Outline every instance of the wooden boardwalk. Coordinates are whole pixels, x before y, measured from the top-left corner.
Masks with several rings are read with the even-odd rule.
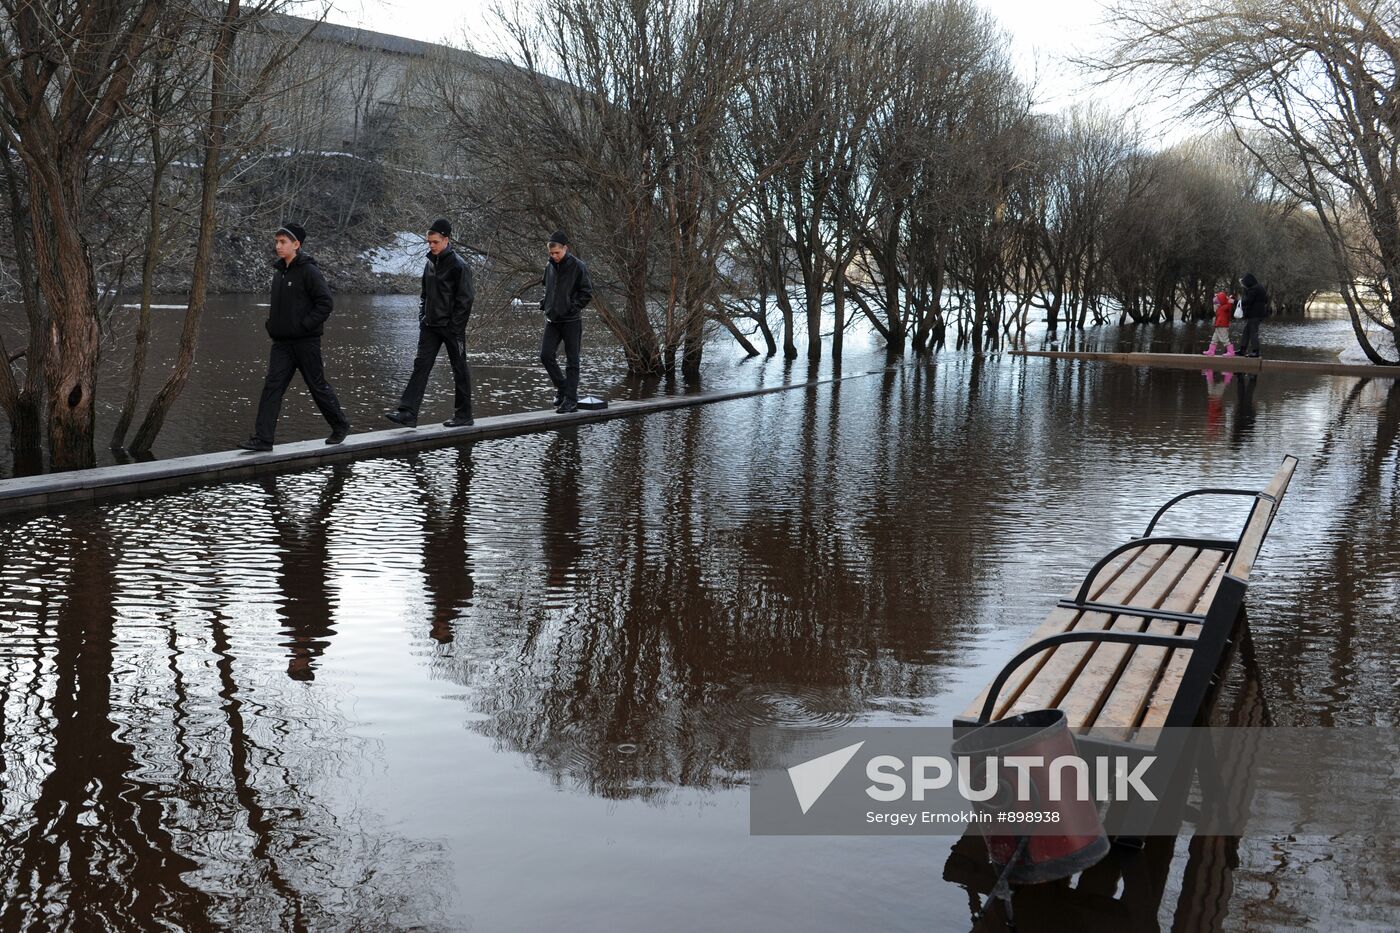
[[[1129,353],[1014,350],[1010,354],[1015,356],[1116,363],[1145,367],[1224,371],[1248,373],[1273,372],[1299,372],[1320,375],[1333,375],[1374,378],[1400,378],[1400,366],[1381,366],[1369,364],[1351,364],[1336,362],[1317,362],[1243,357],[1205,356],[1201,354]]]
[[[480,418],[470,428],[447,428],[437,424],[415,428],[398,428],[350,435],[342,445],[328,446],[320,439],[277,444],[271,453],[258,453],[236,450],[0,480],[0,515],[33,512],[109,499],[146,496],[195,485],[247,480],[258,476],[311,468],[333,463],[396,455],[416,450],[445,447],[479,440],[554,430],[565,427],[815,387],[885,373],[883,369],[821,380],[760,388],[679,395],[636,401],[612,401],[606,410],[560,415],[551,409]]]

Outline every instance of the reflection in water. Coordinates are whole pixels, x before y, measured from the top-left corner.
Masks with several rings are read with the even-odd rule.
[[[350,922],[379,929],[421,928],[441,910],[440,867],[433,847],[394,838],[354,809],[330,809],[313,786],[354,777],[358,755],[329,708],[272,711],[264,679],[240,663],[239,630],[248,621],[209,597],[205,587],[221,576],[225,599],[251,580],[254,562],[233,537],[252,528],[221,529],[192,516],[186,528],[152,528],[150,503],[138,503],[107,519],[91,515],[71,525],[57,520],[35,520],[25,544],[56,570],[34,574],[23,588],[4,588],[4,619],[24,619],[23,638],[5,645],[0,743],[4,793],[0,869],[4,892],[3,929],[327,929]],[[277,525],[270,556],[283,562],[276,576],[290,636],[294,678],[324,646],[330,603],[325,594],[324,524],[344,476],[332,475],[313,517],[300,527],[273,493],[267,518]],[[147,626],[147,612],[162,603],[175,611],[163,630]],[[0,550],[8,567],[21,557],[8,538]]]
[[[314,681],[314,661],[324,653],[336,631],[331,627],[332,603],[330,588],[332,572],[329,543],[331,511],[342,493],[350,470],[346,464],[330,467],[330,476],[319,489],[308,492],[298,477],[279,479],[270,477],[261,481],[276,530],[277,550],[281,557],[279,579],[288,655],[287,675],[295,681]],[[310,514],[299,515],[296,511],[297,500],[309,500]]]
[[[930,881],[949,849],[874,838],[805,849],[801,840],[751,840],[745,822],[749,727],[949,722],[1106,544],[1138,533],[1164,495],[1195,486],[1246,485],[1268,475],[1285,450],[1304,458],[1249,597],[1261,688],[1228,693],[1220,709],[1260,710],[1286,724],[1389,722],[1395,719],[1393,607],[1400,598],[1400,555],[1395,498],[1400,397],[1394,385],[1280,375],[1203,385],[1200,374],[989,358],[904,367],[835,385],[186,492],[0,525],[0,824],[5,928],[43,925],[80,907],[99,919],[138,909],[169,927],[283,929],[432,927],[650,929],[693,925],[697,903],[714,927],[847,929],[872,923],[905,930],[967,927],[963,889]],[[1385,878],[1400,861],[1348,843],[1185,839],[1086,874],[1073,889],[1106,900],[1143,890],[1139,913],[1164,928],[1287,927],[1272,916],[1323,916],[1336,902],[1328,888],[1354,875],[1375,881],[1373,899],[1397,907]],[[1069,909],[1047,900],[1039,918],[1062,929]],[[851,896],[851,878],[881,878],[878,895]]]
[[[1232,442],[1237,446],[1245,442],[1253,432],[1257,415],[1255,404],[1255,391],[1259,378],[1258,374],[1241,373],[1236,380],[1236,410],[1232,433]]]
[[[418,486],[421,504],[426,511],[425,522],[430,529],[423,542],[422,565],[430,610],[429,636],[441,645],[453,641],[453,625],[470,605],[475,588],[472,566],[466,541],[466,531],[471,519],[468,496],[472,478],[472,448],[465,447],[447,453],[445,461],[433,466],[420,455],[412,455],[407,459]],[[445,493],[438,489],[439,485],[446,485]]]
[[[8,805],[4,852],[5,905],[1,917],[5,929],[20,929],[39,918],[72,911],[95,928],[119,928],[131,917],[160,917],[189,930],[207,914],[211,898],[191,888],[184,878],[197,864],[179,852],[162,816],[162,793],[138,771],[135,747],[121,736],[113,721],[114,609],[111,599],[117,548],[106,529],[100,526],[86,533],[59,527],[46,545],[62,554],[62,562],[84,578],[54,610],[51,676],[28,680],[26,708],[48,710],[48,727],[41,760],[6,761],[6,785],[13,790],[28,786],[25,818],[12,822]],[[7,692],[21,688],[14,678],[6,676]]]

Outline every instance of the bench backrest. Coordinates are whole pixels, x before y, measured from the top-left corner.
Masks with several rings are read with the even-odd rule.
[[[1234,554],[1227,568],[1227,573],[1240,579],[1247,580],[1296,468],[1298,461],[1296,457],[1288,455],[1284,459],[1268,486],[1256,498]]]

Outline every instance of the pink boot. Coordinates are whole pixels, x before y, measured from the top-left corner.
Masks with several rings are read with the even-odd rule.
[[[1232,357],[1236,356],[1233,344],[1227,344],[1226,350],[1224,356],[1228,357]]]
[[[1206,351],[1203,352],[1203,355],[1210,356],[1214,356],[1216,352],[1215,348],[1215,344],[1212,342]]]

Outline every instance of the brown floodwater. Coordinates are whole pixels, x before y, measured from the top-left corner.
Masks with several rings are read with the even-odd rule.
[[[1275,374],[1246,378],[944,353],[879,374],[746,400],[0,522],[0,928],[499,930],[968,930],[973,923],[952,837],[755,837],[748,834],[748,730],[753,726],[946,725],[1106,546],[1138,533],[1161,500],[1194,486],[1262,485],[1286,452],[1302,460],[1248,595],[1254,656],[1248,687],[1280,725],[1393,725],[1400,714],[1400,383]],[[1285,836],[1193,841],[1188,834],[1154,855],[1154,894],[1137,899],[1135,918],[1103,929],[1393,929],[1400,914],[1400,847],[1394,839]],[[232,374],[193,393],[206,414],[171,432],[171,453],[219,446],[200,426],[238,438],[253,384]],[[518,387],[483,389],[482,413],[541,395],[524,336],[498,362]],[[807,366],[718,360],[709,384],[807,379]],[[1096,929],[1050,901],[1017,910],[1024,929]],[[358,340],[362,360],[402,360],[406,337]],[[287,438],[321,431],[304,393],[283,427]],[[848,374],[884,366],[882,354],[856,346],[841,367]],[[1295,325],[1299,348],[1325,346],[1332,322]],[[632,392],[617,370],[594,365],[601,389]],[[368,409],[371,380],[345,380],[343,394]],[[1201,512],[1207,530],[1223,530],[1239,516]],[[437,402],[449,401],[446,372],[434,379]]]

